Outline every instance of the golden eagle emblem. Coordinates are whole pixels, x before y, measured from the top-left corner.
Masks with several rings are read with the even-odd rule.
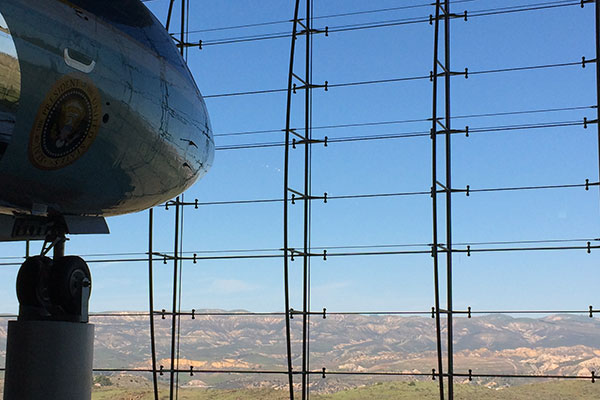
[[[101,102],[98,90],[91,81],[83,77],[67,75],[55,83],[40,106],[30,135],[29,152],[31,162],[38,168],[48,170],[59,169],[71,164],[81,157],[88,150],[95,139],[99,129],[101,117]]]

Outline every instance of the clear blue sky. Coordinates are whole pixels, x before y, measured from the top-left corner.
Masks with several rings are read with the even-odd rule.
[[[597,268],[600,250],[563,252],[491,253],[455,256],[454,283],[455,309],[584,309],[591,304],[599,306]],[[490,188],[536,185],[574,184],[598,180],[597,130],[594,124],[585,131],[581,126],[458,135],[453,138],[453,187]],[[452,68],[474,71],[569,62],[595,57],[593,6],[589,5],[475,18],[452,22]],[[600,204],[597,187],[589,191],[578,188],[538,191],[460,194],[454,195],[454,241],[460,243],[521,240],[599,238]],[[432,259],[426,255],[314,259],[312,263],[312,308],[332,311],[429,310],[433,304]],[[426,137],[333,144],[326,148],[315,146],[313,154],[313,192],[336,195],[429,191],[431,168],[430,140]],[[318,35],[314,44],[314,83],[340,83],[428,75],[432,67],[433,28],[427,23]],[[452,78],[453,115],[466,115],[595,105],[595,64],[571,67]],[[312,243],[316,247],[431,243],[431,200],[428,195],[335,201],[313,206]],[[183,308],[211,308],[283,311],[282,259],[207,261],[184,265]],[[290,38],[233,44],[215,45],[189,51],[189,64],[203,95],[286,87]],[[429,80],[315,90],[313,126],[431,118],[431,88]],[[282,204],[265,204],[205,206],[185,211],[184,251],[282,248]],[[186,194],[186,200],[210,201],[278,198],[282,196],[283,147],[217,151],[212,171]],[[285,93],[206,99],[215,134],[284,128],[285,122]],[[147,263],[91,263],[94,282],[91,310],[144,310],[147,306]],[[293,1],[272,0],[250,1],[192,0],[190,31],[292,19]],[[147,248],[147,212],[109,219],[112,235],[105,237],[73,237],[66,248],[70,254],[143,253]],[[595,109],[577,111],[456,119],[453,126],[475,128],[595,119]],[[315,27],[337,26],[429,16],[434,7],[419,7],[385,12],[316,19]],[[354,0],[315,0],[315,16],[425,4],[419,0],[365,2]],[[338,137],[428,131],[429,122],[313,131],[314,136]],[[211,40],[291,30],[291,22],[243,29],[192,33],[191,40]],[[14,285],[17,267],[6,267],[0,271],[0,303],[3,312],[17,312]],[[170,308],[172,266],[156,262],[156,308]],[[157,210],[156,250],[172,251],[173,211]],[[217,146],[281,141],[282,132],[230,137],[216,136]],[[455,12],[486,10],[508,5],[504,0],[476,0],[453,5]],[[292,307],[301,308],[301,262],[292,264]],[[292,221],[292,242],[301,247],[301,205],[295,205]],[[24,244],[0,244],[3,257],[23,256]],[[167,0],[156,0],[146,3],[162,22],[166,17]],[[293,152],[293,186],[300,187],[301,151]],[[302,94],[295,96],[295,127],[301,124]],[[534,4],[543,0],[518,0],[509,5]]]

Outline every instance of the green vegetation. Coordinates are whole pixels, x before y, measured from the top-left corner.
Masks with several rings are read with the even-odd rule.
[[[474,384],[455,384],[455,398],[462,400],[543,400],[549,399],[556,400],[591,400],[600,398],[600,384],[593,384],[587,381],[560,381],[536,383],[505,388],[490,388]],[[334,394],[322,395],[314,394],[310,396],[315,400],[364,400],[368,399],[387,400],[434,400],[439,398],[437,382],[386,382],[338,392]],[[179,398],[183,400],[249,400],[253,399],[268,400],[285,400],[289,398],[287,391],[270,389],[232,389],[228,390],[206,389],[180,389]],[[92,400],[153,400],[152,390],[103,389],[95,390]],[[168,399],[168,389],[162,387],[160,399]]]
[[[110,386],[114,385],[113,384],[111,380],[108,376],[104,375],[98,375],[94,377],[94,384],[98,384],[103,387]]]
[[[278,391],[270,389],[219,390],[208,389],[179,389],[179,399],[184,400],[242,400],[249,399],[272,400],[284,400],[289,399],[288,393],[284,391]],[[153,392],[146,390],[140,391],[136,391],[109,389],[104,389],[93,392],[92,400],[154,400]],[[162,388],[160,398],[162,400],[167,400],[169,397],[168,388]]]
[[[600,398],[600,385],[596,385],[589,382],[551,382],[545,383],[530,384],[506,388],[490,388],[473,384],[455,384],[455,398],[462,400],[530,400],[544,399],[561,400],[588,400]],[[401,383],[382,383],[356,389],[340,392],[331,395],[313,396],[321,400],[357,400],[361,399],[396,400],[432,400],[439,399],[439,390],[437,384],[433,382],[403,382]]]

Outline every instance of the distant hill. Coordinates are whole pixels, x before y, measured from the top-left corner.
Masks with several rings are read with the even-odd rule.
[[[596,318],[568,315],[554,315],[538,319],[493,315],[468,318],[455,318],[455,372],[467,372],[469,368],[475,373],[510,373],[588,375],[593,371],[600,371],[600,321]],[[336,315],[328,315],[326,320],[319,316],[312,316],[310,331],[311,370],[318,370],[356,372],[430,372],[437,367],[434,319],[427,317]],[[181,319],[180,347],[180,368],[242,370],[286,370],[284,318],[277,316],[196,316],[193,320],[188,316]],[[130,315],[123,317],[94,317],[93,322],[96,326],[95,368],[148,368],[151,364],[148,318]],[[191,385],[220,388],[261,387],[285,387],[285,376],[229,375],[225,377],[211,374],[182,378],[183,382]],[[159,316],[156,321],[157,353],[159,364],[169,367],[171,321],[167,318],[163,320]],[[314,389],[324,393],[333,392],[367,382],[373,382],[373,378],[352,377],[351,381],[342,377],[329,376],[326,380],[312,378]],[[297,316],[292,323],[294,363],[296,371],[301,365],[301,322]],[[493,381],[489,379],[479,381],[480,385],[502,386],[519,383],[518,380]],[[0,326],[0,344],[4,347],[6,331]]]

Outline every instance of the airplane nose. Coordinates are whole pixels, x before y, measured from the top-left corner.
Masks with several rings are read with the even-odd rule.
[[[0,11],[0,160],[11,140],[16,122],[16,117],[20,98],[21,86],[21,74],[17,52],[11,32],[5,19]]]

